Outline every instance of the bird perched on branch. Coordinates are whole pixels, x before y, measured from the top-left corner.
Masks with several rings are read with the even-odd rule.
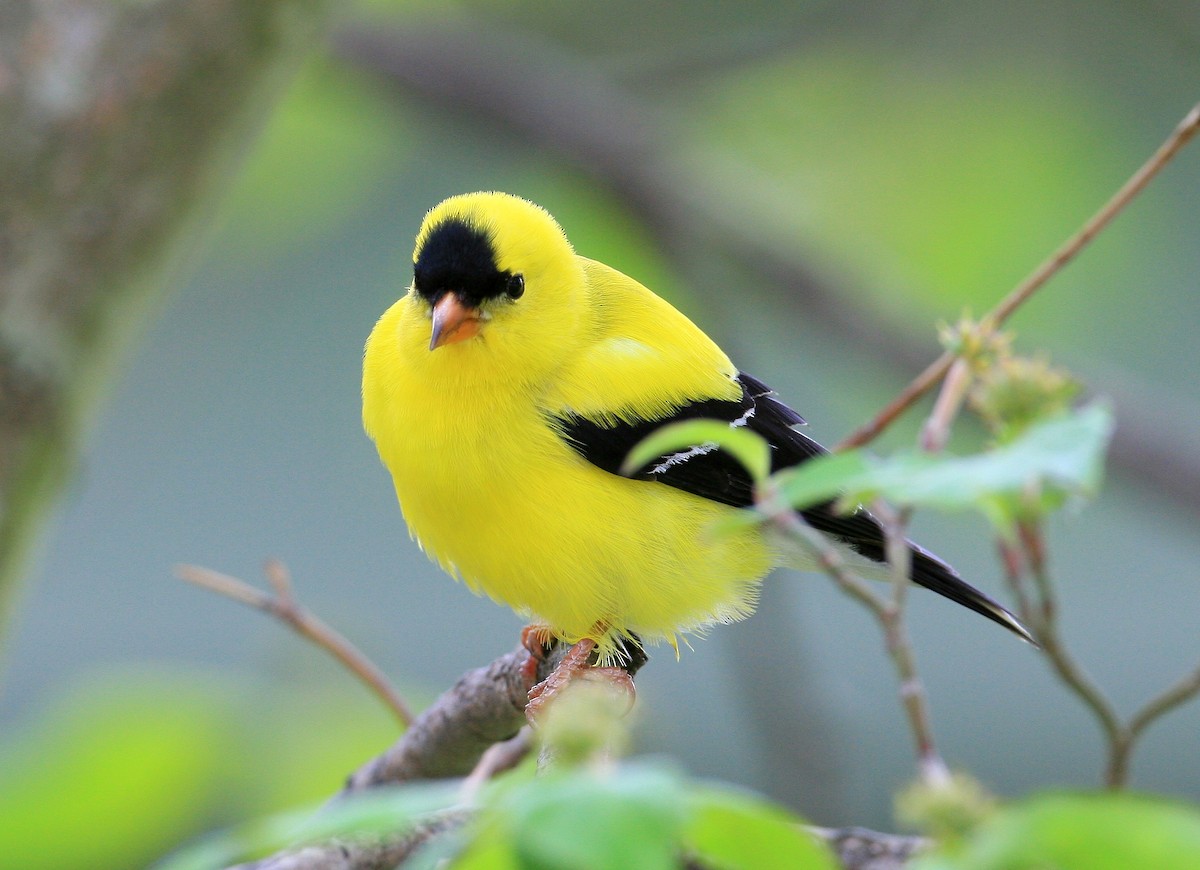
[[[577,255],[551,214],[519,197],[493,192],[450,197],[427,213],[416,240],[413,285],[380,318],[366,345],[363,384],[363,422],[392,478],[410,534],[448,573],[536,621],[543,639],[563,639],[610,660],[629,637],[674,642],[679,634],[746,617],[754,610],[761,578],[780,563],[795,563],[762,527],[744,526],[714,535],[713,523],[753,503],[752,481],[736,460],[702,446],[658,458],[629,479],[617,473],[629,449],[662,424],[689,418],[714,418],[758,433],[770,443],[774,471],[826,452],[794,427],[804,421],[755,378],[738,370],[721,349],[679,311],[631,278],[601,263]],[[1007,610],[962,580],[948,564],[912,543],[911,579],[1029,639],[1029,634]],[[856,565],[868,566],[884,560],[883,533],[867,511],[839,517],[828,504],[801,512],[808,523],[832,537]]]

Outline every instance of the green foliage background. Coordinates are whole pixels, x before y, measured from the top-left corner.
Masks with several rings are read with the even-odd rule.
[[[28,867],[134,867],[204,829],[322,797],[394,735],[385,713],[322,657],[262,618],[171,580],[170,565],[190,560],[253,579],[268,554],[287,560],[304,601],[351,637],[420,699],[515,644],[518,620],[442,578],[407,541],[387,478],[357,424],[360,347],[374,319],[405,287],[412,237],[424,211],[447,194],[501,188],[539,201],[559,217],[579,252],[610,262],[668,297],[809,418],[813,436],[832,443],[874,410],[912,374],[884,350],[896,339],[935,355],[933,321],[987,308],[1111,193],[1198,97],[1200,19],[1193,3],[687,4],[478,2],[451,4],[374,3],[346,13],[343,24],[401,21],[409,30],[448,24],[495,44],[523,46],[510,62],[537,73],[552,59],[611,84],[646,109],[671,170],[663,179],[714,236],[666,231],[594,162],[547,138],[370,77],[333,52],[311,60],[259,140],[196,269],[142,345],[92,439],[79,477],[37,562],[10,646],[0,716],[0,818],[0,853]],[[820,578],[773,577],[756,617],[696,642],[679,663],[660,650],[641,678],[640,749],[670,753],[692,772],[750,786],[822,823],[891,826],[890,796],[912,771],[909,751],[874,627]],[[1105,236],[1014,321],[1024,348],[1045,347],[1100,394],[1117,392],[1117,426],[1147,405],[1178,452],[1193,450],[1198,394],[1200,156],[1187,151]],[[1053,525],[1050,546],[1065,598],[1065,631],[1084,661],[1127,709],[1196,659],[1195,507],[1146,486],[1136,467],[1118,466],[1100,502]],[[1092,725],[1029,651],[997,629],[930,596],[915,596],[913,627],[945,753],[1004,795],[1096,782],[1100,747]],[[1199,712],[1191,707],[1155,728],[1134,764],[1139,787],[1197,799]],[[999,574],[983,522],[921,516],[917,536],[983,588],[1000,593]],[[722,243],[737,236],[807,269],[878,343],[852,339],[793,285],[768,281]],[[890,446],[911,444],[912,426],[889,435]]]

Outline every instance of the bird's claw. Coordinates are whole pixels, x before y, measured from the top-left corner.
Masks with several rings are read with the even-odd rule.
[[[525,715],[532,724],[536,724],[548,704],[575,679],[602,681],[623,691],[628,697],[628,708],[632,709],[636,694],[634,682],[629,673],[620,667],[598,667],[591,664],[591,657],[596,647],[596,641],[585,639],[572,646],[560,663],[546,679],[537,684],[529,691]]]

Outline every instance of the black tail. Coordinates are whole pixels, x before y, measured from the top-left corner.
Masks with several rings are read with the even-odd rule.
[[[952,567],[938,557],[909,540],[911,556],[910,576],[913,581],[1005,627],[1029,643],[1038,645],[1032,635],[1012,613],[984,593],[964,581]],[[832,536],[863,556],[877,562],[886,562],[882,530],[877,520],[865,509],[846,516],[834,514],[829,503],[801,512],[805,519],[814,527]]]
[[[1011,612],[984,593],[964,581],[951,566],[916,545],[911,544],[911,577],[914,582],[998,623],[1016,634],[1024,640],[1036,646],[1036,641],[1028,630]]]

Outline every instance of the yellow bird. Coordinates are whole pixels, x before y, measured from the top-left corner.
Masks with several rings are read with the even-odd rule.
[[[678,635],[746,617],[754,610],[761,579],[775,566],[794,563],[761,527],[713,534],[714,523],[752,504],[752,482],[734,459],[703,446],[661,457],[630,479],[617,472],[629,449],[658,426],[685,418],[715,418],[760,434],[771,443],[774,471],[826,451],[793,427],[804,421],[758,380],[738,370],[722,350],[679,311],[631,278],[601,263],[577,255],[551,214],[530,202],[504,193],[482,192],[451,197],[427,213],[415,242],[413,284],[380,318],[366,344],[363,381],[363,423],[390,472],[410,534],[444,570],[538,623],[547,636],[598,647],[601,657],[617,657],[625,639],[676,642]],[[1031,639],[1009,611],[963,581],[948,564],[913,544],[911,579]],[[832,536],[856,564],[877,568],[884,554],[880,525],[865,511],[837,517],[827,505],[802,512],[807,522]]]

